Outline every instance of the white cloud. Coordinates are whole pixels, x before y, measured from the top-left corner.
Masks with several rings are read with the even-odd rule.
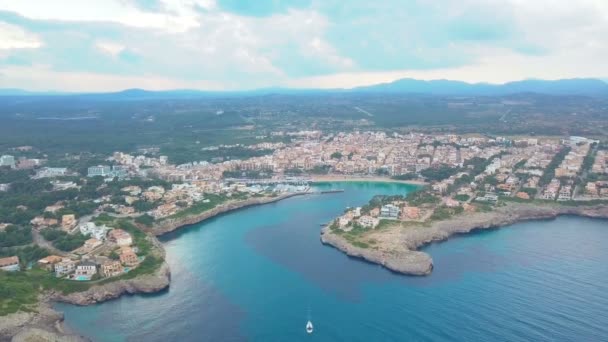
[[[8,66],[0,66],[0,88],[14,87],[38,91],[59,90],[56,86],[57,80],[61,80],[61,90],[71,92],[103,92],[121,90],[131,88],[143,88],[151,90],[184,89],[199,89],[220,90],[224,89],[223,85],[215,82],[207,81],[187,81],[155,76],[123,76],[86,72],[58,72],[46,65],[38,65],[30,67]]]
[[[34,20],[44,20],[47,27],[59,23],[57,29],[32,33],[16,25],[0,22],[0,60],[18,49],[43,48],[41,54],[24,53],[24,59],[48,66],[22,69],[3,67],[3,86],[33,88],[40,85],[55,86],[57,78],[72,80],[61,84],[70,90],[113,90],[131,87],[232,89],[282,85],[298,87],[348,87],[389,81],[404,77],[427,79],[447,78],[469,81],[501,82],[527,78],[608,77],[608,0],[418,0],[419,7],[426,6],[439,21],[462,16],[472,20],[479,28],[496,20],[498,28],[508,28],[508,34],[498,39],[445,41],[439,38],[433,42],[426,42],[412,23],[389,22],[384,26],[380,16],[400,1],[363,4],[374,10],[368,18],[365,10],[361,19],[372,34],[368,36],[381,42],[379,51],[368,51],[365,40],[346,30],[338,38],[356,42],[382,65],[383,58],[389,59],[408,47],[407,55],[415,61],[427,61],[430,66],[439,65],[448,57],[468,62],[464,66],[423,70],[406,69],[414,62],[405,61],[388,71],[364,70],[360,59],[341,50],[331,29],[349,22],[334,22],[319,4],[330,0],[315,1],[310,9],[289,10],[264,17],[244,16],[222,11],[215,0],[162,0],[162,10],[153,11],[140,9],[130,0],[86,1],[80,0],[0,0],[0,10],[8,10]],[[86,49],[86,56],[96,61],[87,66],[86,57],[73,63],[58,63],[67,60],[63,52],[72,49]],[[385,34],[374,25],[397,29],[393,34]],[[446,33],[433,31],[434,22],[429,21],[430,33]],[[129,53],[123,60],[115,58],[125,51]],[[89,77],[85,83],[77,77]],[[104,37],[104,27],[111,33]],[[133,76],[114,75],[127,72]],[[98,72],[102,67],[106,75]]]
[[[125,46],[121,44],[115,42],[105,41],[100,41],[95,44],[97,48],[103,52],[115,57],[125,50]]]
[[[20,27],[15,25],[0,21],[0,50],[19,49],[29,49],[38,48],[42,46],[41,42],[36,35],[26,31]]]
[[[95,1],[94,6],[91,1],[75,0],[56,0],[50,1],[28,0],[0,0],[0,9],[15,12],[30,19],[43,20],[56,20],[72,22],[113,22],[128,26],[140,28],[160,29],[171,32],[184,32],[199,25],[196,19],[196,14],[191,5],[196,1],[178,1],[168,0],[167,7],[168,11],[162,13],[147,12],[139,9],[125,1],[119,0],[111,0]]]

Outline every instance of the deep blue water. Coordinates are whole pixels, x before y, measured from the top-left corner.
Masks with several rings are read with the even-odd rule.
[[[68,325],[76,331],[97,341],[420,341],[608,341],[608,225],[606,221],[567,217],[554,220],[522,223],[506,228],[459,236],[424,249],[434,257],[435,267],[433,274],[427,277],[409,277],[397,275],[377,266],[349,258],[332,248],[321,245],[319,239],[320,224],[328,221],[343,211],[344,207],[364,204],[374,194],[404,194],[414,188],[405,185],[373,183],[327,185],[346,189],[344,193],[297,197],[273,204],[249,208],[215,218],[164,237],[172,274],[171,289],[163,293],[145,296],[129,296],[99,305],[84,307],[57,305],[65,313]],[[309,311],[315,326],[315,333],[307,336],[304,329]]]

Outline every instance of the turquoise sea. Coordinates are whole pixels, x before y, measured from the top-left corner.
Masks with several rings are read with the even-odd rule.
[[[425,248],[434,258],[435,270],[429,277],[410,277],[394,274],[378,266],[352,259],[319,241],[320,226],[342,212],[345,207],[364,204],[375,194],[404,194],[416,188],[407,185],[375,183],[334,183],[319,186],[346,189],[343,193],[296,197],[273,204],[239,210],[181,230],[163,237],[172,271],[172,283],[169,290],[159,294],[127,296],[103,304],[85,307],[58,304],[57,308],[65,313],[67,323],[73,330],[96,341],[474,341],[608,341],[608,222],[564,216],[555,220],[520,223],[508,228],[485,231],[457,237]],[[316,330],[312,335],[305,334],[305,324],[310,315]]]

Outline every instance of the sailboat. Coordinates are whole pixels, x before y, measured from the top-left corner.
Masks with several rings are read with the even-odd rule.
[[[306,325],[306,331],[308,334],[312,334],[313,332],[313,325],[311,321],[309,319]]]

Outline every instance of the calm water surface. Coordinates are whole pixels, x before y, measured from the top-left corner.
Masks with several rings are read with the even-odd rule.
[[[296,197],[278,203],[249,208],[218,217],[164,237],[172,276],[171,288],[162,294],[129,296],[99,305],[84,307],[57,305],[58,309],[65,312],[68,325],[79,333],[99,341],[443,341],[608,341],[608,225],[606,221],[564,217],[555,220],[523,223],[504,229],[494,230],[458,237],[424,248],[435,260],[435,270],[431,276],[421,278],[396,275],[377,266],[349,258],[332,248],[321,245],[319,239],[320,224],[327,222],[343,211],[345,207],[364,204],[375,194],[404,194],[415,189],[408,185],[373,183],[335,183],[320,186],[346,189],[344,193]],[[309,313],[315,325],[314,335],[306,335],[304,328]]]

